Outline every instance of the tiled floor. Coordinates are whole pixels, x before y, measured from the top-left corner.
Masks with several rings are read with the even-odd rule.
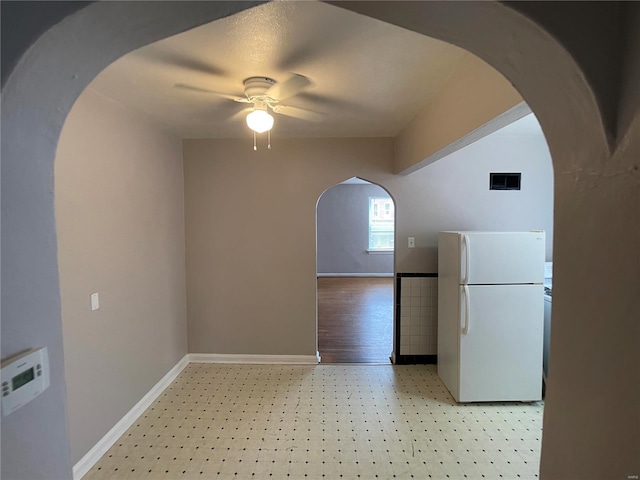
[[[436,375],[436,366],[347,365],[281,366],[190,364],[84,478],[88,480],[108,479],[182,479],[353,478],[522,479],[537,478],[543,410],[542,404],[499,403],[456,405]]]

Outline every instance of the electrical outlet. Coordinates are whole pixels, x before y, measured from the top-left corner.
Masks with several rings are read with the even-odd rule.
[[[99,309],[99,297],[98,293],[94,293],[92,294],[91,295],[91,310],[93,311]]]
[[[415,237],[408,237],[408,248],[414,248],[415,246]]]

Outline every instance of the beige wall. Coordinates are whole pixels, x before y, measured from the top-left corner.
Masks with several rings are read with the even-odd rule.
[[[522,102],[522,98],[508,80],[492,67],[472,54],[467,54],[461,64],[448,81],[442,91],[425,106],[395,138],[394,172],[399,173],[409,169],[428,157],[435,156],[436,153],[461,140],[471,132],[481,127]]]
[[[348,178],[359,175],[365,178],[385,179],[391,177],[392,144],[390,139],[272,139],[273,150],[263,148],[254,153],[249,136],[239,140],[184,140],[188,310],[189,318],[189,350],[193,353],[214,353],[316,355],[316,308],[315,301],[316,283],[315,228],[316,202],[324,190]]]
[[[562,261],[559,269],[554,265],[553,325],[550,348],[549,382],[544,414],[541,471],[541,479],[587,478],[604,479],[637,476],[640,471],[640,149],[640,2],[622,2],[626,11],[627,42],[624,69],[626,74],[616,110],[619,114],[618,133],[620,140],[611,154],[600,154],[589,149],[567,156],[572,163],[555,179],[557,229],[556,254]]]
[[[55,164],[55,179],[58,250],[70,435],[73,463],[79,461],[187,352],[184,247],[183,184],[181,142],[123,107],[89,89],[77,101],[62,132]],[[94,312],[90,308],[90,295],[99,292],[100,308]]]
[[[444,229],[490,229],[513,230],[544,229],[548,231],[548,256],[551,257],[553,185],[553,172],[547,147],[542,136],[522,138],[495,134],[411,175],[397,176],[392,174],[392,139],[275,139],[272,150],[252,150],[250,138],[239,140],[184,140],[188,310],[189,314],[189,352],[210,353],[314,355],[316,350],[316,203],[324,190],[350,177],[357,176],[383,186],[396,199],[396,272],[437,272],[437,232]],[[519,192],[488,191],[489,171],[515,171],[523,172],[523,190]],[[415,236],[416,248],[408,249],[406,236]]]

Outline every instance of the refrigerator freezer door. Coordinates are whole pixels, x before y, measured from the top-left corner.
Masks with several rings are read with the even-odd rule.
[[[544,291],[542,285],[459,286],[462,305],[459,326],[460,336],[458,402],[486,401],[534,401],[542,399],[542,367]],[[461,331],[466,326],[467,334]]]
[[[460,232],[459,252],[460,278],[459,283],[473,285],[542,283],[544,278],[545,242],[545,232]]]

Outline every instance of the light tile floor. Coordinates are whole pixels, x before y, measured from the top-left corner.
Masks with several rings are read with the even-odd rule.
[[[538,476],[543,403],[500,403],[456,404],[437,376],[436,366],[348,365],[301,366],[190,364],[153,404],[86,475],[85,480],[114,479],[261,479],[301,478],[462,479],[532,479]]]

